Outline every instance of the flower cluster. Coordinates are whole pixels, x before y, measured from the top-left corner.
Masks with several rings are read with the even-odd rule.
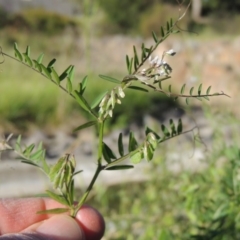
[[[161,58],[157,56],[153,58],[150,55],[149,60],[150,67],[147,69],[142,69],[137,76],[139,80],[145,82],[143,81],[148,80],[154,78],[155,81],[157,81],[161,78],[159,77],[166,77],[170,75],[172,71],[172,69],[169,64],[165,61],[164,60],[164,56],[167,55],[173,56],[177,53],[175,51],[171,49],[171,50],[164,52]]]
[[[99,112],[99,116],[104,119],[105,118],[109,115],[111,117],[112,117],[113,111],[114,108],[116,103],[119,104],[121,104],[121,102],[120,98],[124,98],[125,96],[125,94],[121,86],[118,86],[111,90],[110,92],[106,94],[100,103],[99,108],[100,106]]]

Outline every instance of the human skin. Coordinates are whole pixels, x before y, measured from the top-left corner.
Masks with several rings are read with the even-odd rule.
[[[26,239],[27,240],[100,240],[104,234],[105,226],[103,218],[97,210],[89,206],[83,206],[77,214],[75,219],[66,214],[36,214],[37,211],[58,208],[63,208],[64,206],[50,199],[44,198],[20,198],[18,199],[0,199],[0,240],[5,240],[9,239],[20,240]]]

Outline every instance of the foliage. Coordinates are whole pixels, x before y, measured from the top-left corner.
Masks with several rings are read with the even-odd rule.
[[[127,31],[133,29],[137,27],[139,21],[140,15],[143,12],[151,6],[155,0],[143,0],[145,1],[139,0],[130,2],[127,0],[118,1],[106,0],[99,0],[100,5],[104,10],[109,18],[109,22],[113,22],[116,26],[120,28],[120,31]]]
[[[225,12],[230,12],[228,11],[235,12],[239,12],[240,8],[240,1],[238,0],[230,1],[212,0],[202,0],[203,2],[203,6],[205,10],[205,11],[209,11],[218,12],[219,10]]]
[[[169,162],[166,158],[167,153],[161,150],[151,165],[149,171],[151,176],[149,182],[142,182],[122,184],[105,188],[97,187],[95,195],[88,203],[95,206],[102,206],[101,210],[109,219],[109,230],[105,237],[109,239],[162,239],[166,240],[171,239],[183,240],[192,239],[209,239],[218,240],[229,239],[231,240],[239,238],[239,189],[240,151],[239,146],[233,144],[228,147],[218,125],[214,131],[216,134],[214,141],[220,145],[205,155],[202,161],[204,168],[201,170],[197,169],[190,171],[184,169],[179,172],[172,172],[169,168]],[[189,159],[189,164],[191,164],[192,159]]]
[[[27,46],[24,52],[19,49],[17,43],[14,44],[14,50],[15,58],[4,52],[1,52],[3,57],[12,59],[31,69],[50,81],[76,101],[80,108],[84,110],[89,116],[90,120],[74,129],[76,131],[91,127],[96,127],[98,140],[98,148],[96,160],[97,166],[91,181],[83,195],[79,199],[77,204],[74,204],[75,197],[74,182],[74,176],[81,172],[75,172],[76,163],[73,155],[68,153],[63,156],[53,165],[46,162],[44,150],[41,143],[37,147],[33,144],[23,147],[21,143],[21,137],[19,137],[15,145],[10,147],[9,142],[10,137],[1,141],[1,150],[14,150],[19,156],[23,162],[39,168],[49,177],[55,191],[47,191],[48,196],[63,204],[66,207],[59,209],[50,209],[44,212],[57,213],[68,211],[71,216],[75,217],[77,212],[86,200],[96,181],[99,175],[102,171],[125,170],[132,168],[144,159],[148,162],[152,160],[159,144],[185,133],[181,118],[175,123],[171,118],[168,125],[161,125],[161,133],[157,133],[148,127],[145,130],[145,139],[141,141],[135,137],[134,133],[130,131],[127,146],[124,145],[122,132],[119,134],[117,144],[117,152],[113,151],[104,141],[104,135],[105,123],[115,115],[115,107],[120,104],[124,100],[128,90],[136,91],[140,91],[146,94],[151,90],[156,93],[171,97],[175,100],[180,97],[186,99],[187,105],[190,99],[194,98],[200,101],[207,100],[211,97],[225,95],[225,93],[211,93],[211,85],[204,89],[202,84],[194,88],[187,89],[185,83],[179,91],[181,93],[175,93],[171,84],[166,84],[167,80],[171,77],[172,68],[165,60],[166,55],[173,56],[177,53],[173,50],[164,51],[162,56],[152,56],[157,47],[172,34],[180,31],[177,28],[177,23],[181,20],[182,16],[174,23],[172,19],[160,28],[160,34],[152,33],[153,45],[147,46],[143,43],[139,50],[133,45],[133,56],[126,56],[127,75],[120,80],[113,77],[102,75],[98,76],[104,80],[115,84],[115,86],[108,91],[102,93],[94,99],[88,99],[85,94],[88,84],[88,78],[86,75],[76,86],[73,81],[75,72],[75,67],[71,64],[59,73],[55,68],[56,59],[54,58],[46,64],[44,62],[44,54],[40,54],[37,58],[31,58],[31,46]],[[130,160],[130,164],[123,161]]]
[[[0,7],[0,15],[1,17],[0,28],[6,25],[8,21],[9,17],[9,15],[5,10]]]
[[[138,29],[142,36],[149,37],[150,35],[149,29],[157,33],[159,33],[159,24],[161,25],[165,23],[168,19],[168,15],[171,13],[172,16],[178,16],[179,14],[179,7],[177,6],[165,3],[166,4],[155,3],[154,5],[150,5],[141,15],[138,24]],[[189,17],[185,16],[180,23],[182,29],[187,29],[187,25],[189,21]]]
[[[31,32],[35,32],[37,31],[52,35],[57,34],[61,32],[65,29],[69,27],[74,29],[77,30],[78,24],[78,22],[70,17],[64,16],[60,14],[51,12],[41,9],[28,9],[18,13],[14,14],[10,19],[10,16],[8,22],[7,20],[5,26],[10,26],[23,29]]]

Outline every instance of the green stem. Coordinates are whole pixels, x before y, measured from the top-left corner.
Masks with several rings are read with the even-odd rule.
[[[98,146],[98,163],[101,167],[102,159],[102,153],[103,137],[104,121],[105,120],[103,120],[99,122],[99,131]]]
[[[104,120],[102,121],[103,120],[99,121],[99,130],[98,147],[98,166],[94,175],[86,191],[80,200],[74,211],[74,215],[73,213],[72,216],[75,217],[78,211],[84,203],[86,200],[89,194],[93,187],[98,176],[103,169],[102,164],[102,152],[103,138]]]
[[[91,181],[86,191],[80,200],[74,211],[75,212],[71,215],[74,217],[75,217],[77,213],[86,200],[90,192],[91,191],[96,180],[101,171],[103,170],[101,164],[98,164],[98,166],[92,180]]]

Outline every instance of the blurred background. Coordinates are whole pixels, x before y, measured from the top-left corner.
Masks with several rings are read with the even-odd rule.
[[[240,70],[240,0],[221,1],[217,0],[192,0],[192,5],[178,25],[182,32],[174,34],[160,45],[154,54],[160,56],[166,50],[173,49],[178,53],[173,57],[169,57],[167,61],[173,69],[172,78],[168,81],[177,94],[185,82],[188,88],[202,84],[204,89],[211,87],[211,93],[225,91],[231,98],[222,96],[211,98],[210,102],[205,101],[191,100],[189,107],[182,98],[175,102],[164,95],[153,93],[149,94],[130,92],[123,103],[115,109],[115,116],[108,122],[105,142],[114,143],[119,132],[127,133],[132,129],[140,140],[146,124],[157,131],[161,129],[161,124],[169,124],[170,117],[175,121],[182,117],[184,130],[188,130],[197,125],[198,129],[162,144],[152,163],[139,164],[133,172],[104,173],[90,197],[89,203],[97,207],[103,214],[107,222],[107,231],[104,239],[189,239],[190,235],[204,236],[197,239],[213,239],[207,230],[216,231],[220,225],[215,226],[217,210],[222,213],[218,207],[230,202],[228,189],[221,185],[223,177],[227,182],[232,177],[231,173],[235,168],[223,173],[221,169],[228,169],[230,159],[239,159],[240,112],[239,108]],[[146,46],[153,44],[150,32],[160,33],[160,28],[171,18],[176,21],[187,9],[188,2],[179,3],[175,0],[137,0],[133,1],[97,0],[0,0],[0,45],[3,52],[13,56],[13,43],[17,42],[20,50],[24,52],[27,45],[31,46],[31,56],[36,59],[40,53],[44,53],[44,63],[48,63],[52,58],[57,58],[56,69],[60,72],[72,63],[76,67],[75,78],[76,84],[88,74],[89,84],[86,94],[88,99],[93,99],[98,94],[112,88],[113,84],[105,82],[98,77],[99,74],[108,75],[121,80],[127,73],[125,58],[126,54],[132,56],[132,45],[140,47],[143,41]],[[22,134],[25,143],[29,143],[42,141],[47,149],[47,157],[49,161],[54,161],[66,151],[74,152],[84,173],[77,185],[83,188],[87,185],[96,166],[94,162],[94,131],[85,131],[73,134],[71,130],[85,122],[88,117],[69,96],[35,72],[6,57],[4,63],[0,65],[0,135],[6,136],[13,132],[15,141],[17,134]],[[0,166],[0,197],[21,196],[31,196],[44,192],[49,182],[34,169],[19,163],[9,151],[2,155]],[[224,224],[237,231],[240,224],[234,207],[227,211],[224,216]],[[229,232],[225,228],[226,239],[238,239],[235,235],[230,237]],[[219,202],[213,198],[220,195],[225,197]],[[216,204],[203,205],[202,202],[212,202]]]

